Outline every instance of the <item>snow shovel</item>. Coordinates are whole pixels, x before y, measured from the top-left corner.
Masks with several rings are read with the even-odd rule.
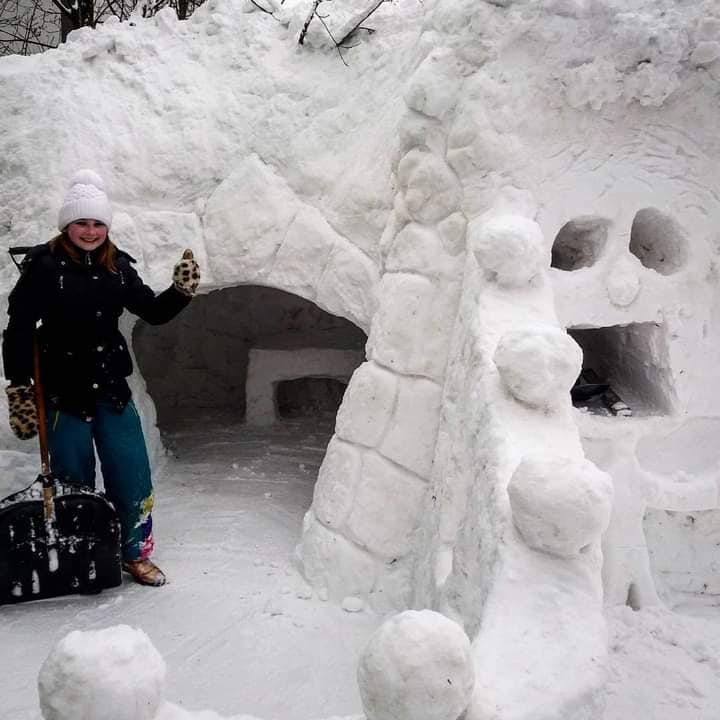
[[[50,471],[44,398],[40,378],[38,340],[34,338],[34,383],[39,425],[38,432],[40,444],[41,473],[29,487],[0,500],[0,605],[74,594],[92,594],[122,584],[120,537],[120,524],[113,506],[102,494],[84,485],[57,478]],[[16,263],[15,255],[26,253],[29,248],[11,248],[10,253]]]

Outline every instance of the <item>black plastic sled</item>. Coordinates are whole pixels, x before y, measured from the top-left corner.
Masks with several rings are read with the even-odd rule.
[[[74,594],[92,594],[121,584],[120,526],[114,508],[104,496],[85,487],[40,476],[31,486],[0,501],[0,605]],[[52,518],[47,518],[45,493],[48,489],[51,494]]]

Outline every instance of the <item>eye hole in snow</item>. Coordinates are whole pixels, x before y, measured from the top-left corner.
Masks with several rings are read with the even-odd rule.
[[[600,259],[607,244],[610,221],[604,218],[593,216],[581,216],[566,223],[559,231],[553,244],[552,251],[551,267],[566,271],[572,271],[587,267],[592,267]]]
[[[632,224],[629,249],[641,262],[644,266],[664,275],[671,275],[683,269],[687,262],[687,239],[680,225],[670,216],[655,208],[644,208],[637,213]]]

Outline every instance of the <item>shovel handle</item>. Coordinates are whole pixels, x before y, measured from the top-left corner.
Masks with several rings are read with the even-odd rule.
[[[38,432],[40,448],[41,462],[41,475],[45,478],[50,477],[50,471],[48,445],[45,400],[41,382],[40,371],[39,345],[36,332],[33,338],[33,369],[35,396],[38,420]]]

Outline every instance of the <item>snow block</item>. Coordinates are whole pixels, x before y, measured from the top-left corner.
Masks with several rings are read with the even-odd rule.
[[[370,447],[375,447],[384,436],[394,407],[397,393],[397,377],[392,373],[384,370],[374,363],[366,361],[354,373],[346,390],[336,417],[336,433],[342,439]]]
[[[407,153],[401,160],[398,166],[398,178],[407,210],[415,220],[428,224],[434,224],[460,209],[462,198],[462,190],[455,175],[445,162],[433,154],[416,149]]]
[[[425,115],[440,119],[453,109],[457,100],[457,94],[462,81],[461,64],[452,52],[443,48],[437,48],[430,53],[420,65],[415,72],[404,95],[405,101],[409,108]]]
[[[586,459],[577,459],[537,453],[525,456],[513,474],[508,486],[508,490],[514,523],[525,541],[532,548],[561,556],[572,556],[594,541],[598,540],[608,526],[613,498],[613,487],[611,477]]]
[[[132,256],[137,262],[133,265],[137,271],[144,279],[149,280],[145,265],[145,260],[142,240],[139,238],[136,226],[132,218],[126,212],[114,212],[111,233],[113,243],[118,247]],[[166,284],[169,284],[169,277],[164,277]]]
[[[417,378],[402,378],[399,382],[398,402],[392,419],[392,423],[384,438],[379,450],[381,454],[415,473],[425,479],[429,479],[433,461],[439,420],[442,392],[441,386],[434,381]]]
[[[207,252],[211,260],[212,278],[219,283],[258,282],[269,274],[276,254],[283,242],[289,227],[299,208],[299,203],[295,195],[286,182],[256,156],[251,156],[220,184],[208,200],[205,210],[204,223]]]
[[[363,455],[362,474],[347,526],[352,539],[378,556],[391,561],[400,558],[409,552],[413,533],[418,522],[426,487],[422,481],[371,451]]]
[[[338,602],[349,595],[365,597],[372,591],[380,563],[341,535],[327,529],[318,522],[311,509],[306,515],[303,527],[303,536],[297,551],[298,558],[302,564],[304,575],[310,584],[321,591],[326,588],[329,597]]]
[[[373,322],[367,345],[368,357],[399,373],[425,376],[440,382],[443,378],[452,328],[457,307],[457,297],[447,288],[441,289],[428,279],[416,275],[388,273],[383,276],[378,289],[378,300],[379,308]]]
[[[488,218],[480,217],[470,221],[468,228],[468,241],[478,263],[494,281],[503,287],[513,288],[525,285],[550,265],[550,250],[545,242],[540,227],[533,221],[517,215],[506,215]]]
[[[375,264],[363,253],[345,240],[339,240],[331,252],[324,272],[319,282],[316,300],[322,307],[332,313],[349,319],[366,332],[370,326],[370,321],[375,309],[375,289],[380,279],[380,274]]]
[[[124,624],[99,630],[74,631],[62,638],[54,647],[41,667],[38,680],[39,700],[44,720],[150,720],[155,717],[162,700],[166,670],[165,662],[144,632]]]
[[[504,385],[516,399],[531,406],[545,409],[569,402],[569,393],[582,368],[582,349],[564,330],[549,326],[538,326],[506,333],[501,339],[494,354],[493,359]]]
[[[311,207],[301,207],[291,223],[276,257],[271,271],[267,279],[268,285],[311,299],[315,298],[319,281],[334,245],[340,236],[329,225],[319,211]]]
[[[463,213],[457,212],[449,216],[436,225],[446,252],[453,256],[460,254],[465,250],[466,244],[467,219]]]
[[[174,265],[180,260],[185,249],[191,249],[200,267],[202,284],[207,284],[211,279],[206,251],[202,241],[203,234],[199,218],[193,213],[161,212],[142,212],[135,217],[136,227],[142,228],[142,250],[145,268],[144,281],[156,291],[162,291],[171,285]]]
[[[425,148],[441,156],[445,153],[446,141],[446,133],[443,125],[426,116],[410,111],[404,116],[398,128],[397,147],[398,158],[414,149]]]
[[[386,271],[391,272],[403,271],[420,273],[429,277],[439,279],[457,277],[463,272],[461,262],[447,253],[443,241],[437,231],[427,226],[412,222],[405,226],[397,235],[392,243],[385,265]]]
[[[456,720],[468,705],[471,698],[475,679],[470,642],[464,631],[458,624],[439,613],[429,610],[414,611],[410,610],[390,618],[372,635],[358,665],[358,683],[364,710],[368,720]]]
[[[337,531],[344,525],[351,509],[361,469],[361,454],[358,449],[334,436],[328,445],[318,476],[314,491],[312,508],[318,520],[327,527]]]

